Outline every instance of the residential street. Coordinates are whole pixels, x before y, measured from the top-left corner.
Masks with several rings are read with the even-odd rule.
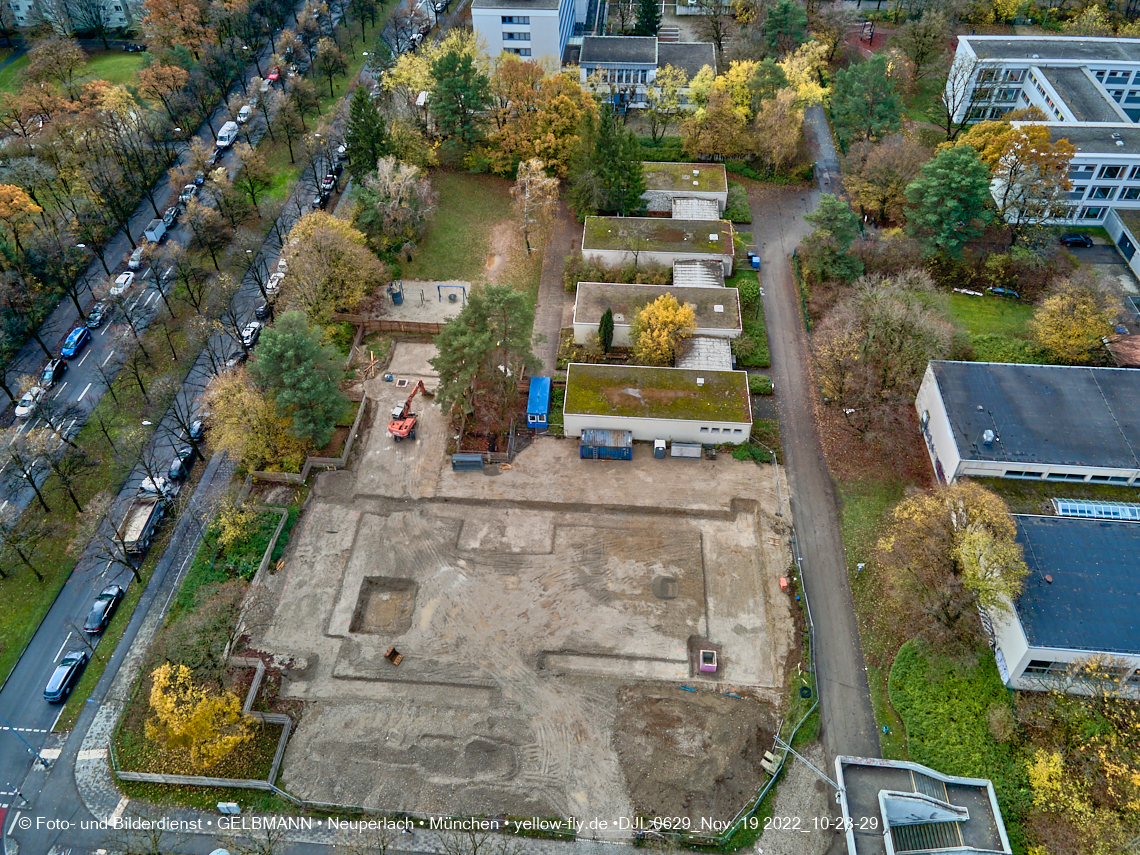
[[[770,346],[784,460],[792,490],[792,509],[802,557],[801,571],[816,629],[816,659],[824,743],[829,759],[838,754],[879,757],[879,744],[846,569],[835,489],[821,447],[812,409],[816,392],[809,372],[810,352],[801,314],[800,301],[788,259],[810,227],[801,217],[816,207],[820,193],[816,190],[782,188],[771,185],[753,185],[750,194],[754,234],[761,260],[763,299]]]

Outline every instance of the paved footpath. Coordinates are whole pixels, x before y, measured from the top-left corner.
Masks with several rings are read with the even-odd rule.
[[[563,202],[558,205],[544,253],[539,290],[536,303],[532,350],[542,360],[544,373],[551,376],[555,373],[557,354],[565,304],[568,298],[572,301],[565,289],[563,278],[565,260],[580,244],[582,229]],[[545,337],[542,342],[536,341],[540,335]]]

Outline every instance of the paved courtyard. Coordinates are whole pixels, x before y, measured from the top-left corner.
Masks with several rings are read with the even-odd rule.
[[[600,817],[671,815],[728,820],[763,776],[758,759],[770,745],[787,672],[798,654],[792,600],[778,585],[789,569],[786,480],[780,485],[783,517],[777,517],[776,468],[721,458],[715,461],[656,460],[641,447],[632,462],[580,461],[574,441],[541,437],[498,476],[452,472],[444,453],[449,428],[431,398],[416,400],[418,441],[396,443],[386,435],[386,415],[410,390],[377,378],[365,386],[378,414],[352,470],[319,475],[282,571],[268,579],[280,602],[257,646],[297,664],[282,692],[305,702],[302,720],[289,745],[282,779],[287,790],[310,799],[371,807],[455,814]],[[391,366],[395,378],[434,384],[427,362],[431,346],[399,344]],[[700,649],[717,650],[720,670],[708,676],[696,668]],[[397,667],[384,656],[393,645],[404,657]]]

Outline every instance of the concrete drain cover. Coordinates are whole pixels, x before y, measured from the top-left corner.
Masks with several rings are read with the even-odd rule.
[[[657,576],[652,580],[651,587],[654,596],[663,600],[668,600],[676,598],[679,593],[679,586],[678,582],[674,577],[668,576]]]

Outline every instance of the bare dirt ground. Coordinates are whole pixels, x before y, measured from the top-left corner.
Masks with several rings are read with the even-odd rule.
[[[296,664],[280,695],[305,702],[302,720],[287,750],[283,778],[290,791],[319,801],[450,814],[602,817],[672,815],[729,820],[762,778],[758,759],[770,747],[789,662],[795,658],[793,603],[778,587],[790,564],[785,520],[776,516],[775,468],[734,461],[658,461],[642,448],[632,462],[580,461],[574,442],[543,438],[521,453],[510,470],[496,476],[452,472],[444,455],[447,429],[437,405],[417,399],[418,441],[393,443],[381,417],[365,440],[355,470],[319,475],[282,571],[268,579],[278,598],[274,617],[254,644]],[[390,371],[412,383],[426,369],[431,347],[399,344]],[[381,415],[407,395],[407,389],[375,379],[365,385]],[[719,669],[713,676],[695,673],[692,651],[703,646],[717,649]],[[397,668],[384,655],[393,645],[405,657]]]
[[[487,282],[491,284],[499,284],[501,278],[508,268],[510,261],[520,252],[521,240],[514,222],[506,221],[497,224],[492,230],[491,251],[485,263],[484,275]]]

